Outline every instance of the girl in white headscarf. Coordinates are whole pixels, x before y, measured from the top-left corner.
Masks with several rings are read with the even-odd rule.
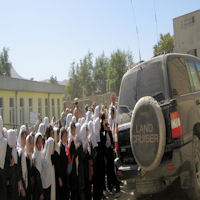
[[[76,123],[76,117],[74,115],[72,118],[72,122]]]
[[[19,171],[20,189],[20,199],[23,199],[29,195],[27,195],[28,181],[28,172],[26,160],[25,148],[26,142],[26,131],[22,128],[20,128],[20,130],[17,141],[18,160]]]
[[[44,193],[45,200],[55,200],[55,193],[53,196],[51,195],[52,179],[53,174],[52,173],[53,170],[52,169],[53,167],[51,157],[54,153],[55,147],[54,143],[54,139],[50,137],[46,142],[44,151],[43,151],[42,168],[42,173],[41,173],[43,189]],[[53,198],[53,199],[50,198],[54,197]]]
[[[81,126],[84,124],[85,120],[84,116],[83,118],[82,116],[80,123]]]
[[[45,126],[45,130],[46,129],[49,123],[49,121],[48,117],[44,117],[43,122]]]
[[[44,198],[43,191],[42,183],[41,179],[42,167],[42,154],[41,154],[43,146],[42,135],[41,133],[37,133],[34,138],[34,152],[32,157],[33,159],[33,164],[34,164],[33,168],[34,174],[33,174],[35,182],[33,192],[33,199],[35,200],[40,199],[42,200]]]
[[[86,116],[86,123],[89,123],[92,119],[92,115],[91,111],[87,111]]]
[[[7,139],[3,137],[3,121],[1,115],[0,118],[0,191],[1,199],[7,199],[7,195],[6,180],[6,171],[9,167],[11,158],[11,152],[8,158],[7,156],[8,154],[8,148]],[[8,160],[9,158],[9,162]]]
[[[66,123],[65,128],[68,132],[68,128],[70,127],[70,123],[72,120],[72,116],[73,118],[72,113],[68,113],[66,119]]]
[[[28,182],[27,195],[29,195],[25,198],[30,199],[31,199],[31,193],[33,186],[31,184],[31,178],[32,180],[34,176],[33,175],[33,165],[32,156],[34,149],[34,139],[32,134],[29,134],[26,138],[26,149],[25,147],[26,153],[25,151],[27,165],[28,175]]]
[[[13,166],[9,166],[8,174],[7,189],[8,189],[7,194],[8,194],[7,199],[11,199],[12,200],[16,199],[16,196],[18,192],[18,175],[17,177],[18,172],[18,168],[17,163],[18,163],[17,148],[16,149],[17,143],[17,134],[15,130],[11,129],[7,131],[7,138],[8,144],[12,151],[12,159],[14,160],[14,164]]]
[[[100,126],[101,128],[100,123],[100,117],[99,119],[100,113],[100,109],[99,105],[95,107],[94,116],[94,133],[96,136],[97,143],[100,143]]]
[[[42,134],[43,138],[45,135],[45,129],[46,131],[45,124],[44,123],[40,123],[38,130],[38,132]]]

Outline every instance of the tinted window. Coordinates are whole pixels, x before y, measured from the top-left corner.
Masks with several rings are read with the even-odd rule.
[[[160,62],[153,62],[155,63],[150,63],[145,66],[138,72],[138,76],[137,93],[137,97],[138,101],[141,97],[148,96],[152,96],[158,101],[164,100],[165,98],[164,80],[162,67],[162,63]]]
[[[121,86],[120,89],[119,102],[119,106],[122,105],[128,106],[131,111],[134,107],[136,103],[136,86],[137,74],[137,70],[134,70],[134,71],[126,75],[122,80]]]
[[[188,73],[187,69],[186,64],[183,58],[173,58],[168,61],[168,64],[169,78],[172,90],[175,88],[179,96],[180,95],[192,92],[191,91],[190,80],[189,81]]]
[[[192,91],[196,91],[200,90],[200,85],[198,75],[196,69],[195,64],[194,62],[190,60],[186,60],[186,63],[188,71],[190,82],[190,86],[191,84]]]

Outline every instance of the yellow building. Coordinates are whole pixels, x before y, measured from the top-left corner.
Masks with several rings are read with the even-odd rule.
[[[18,127],[23,124],[27,122],[33,124],[36,116],[39,112],[42,117],[48,116],[50,120],[54,115],[57,120],[60,116],[62,105],[63,97],[65,89],[65,86],[61,85],[34,81],[22,79],[13,78],[4,76],[0,76],[0,114],[3,118],[5,127],[9,128],[14,126]]]

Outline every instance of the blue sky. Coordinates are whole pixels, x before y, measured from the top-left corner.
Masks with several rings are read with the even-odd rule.
[[[130,0],[5,0],[0,0],[1,9],[0,14],[0,49],[7,46],[10,50],[9,53],[11,62],[18,73],[23,77],[28,79],[32,77],[36,80],[42,80],[48,78],[53,74],[60,80],[67,79],[70,70],[70,66],[73,61],[77,62],[86,55],[88,51],[92,52],[95,58],[103,52],[108,56],[117,49],[128,51],[132,51],[135,63],[139,61],[138,48],[138,42],[136,32],[136,22],[138,26],[141,53],[143,61],[151,58],[153,54],[153,47],[157,40],[155,17],[155,10],[156,10],[158,26],[158,33],[165,33],[169,32],[173,35],[173,18],[200,9],[200,4],[199,0],[170,0],[166,1],[162,0],[132,0],[134,8],[134,16]]]

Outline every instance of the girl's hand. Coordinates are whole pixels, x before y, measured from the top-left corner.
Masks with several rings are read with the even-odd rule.
[[[21,189],[21,193],[22,197],[26,197],[26,193],[23,187]]]
[[[44,195],[42,193],[40,196],[40,200],[44,200]]]
[[[62,179],[61,178],[57,179],[59,180],[59,186],[62,187],[63,187]]]

